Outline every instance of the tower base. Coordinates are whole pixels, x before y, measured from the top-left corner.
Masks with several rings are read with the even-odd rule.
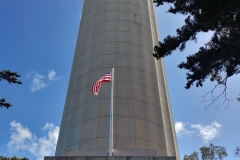
[[[141,150],[132,149],[126,150],[113,149],[113,156],[145,156],[157,156],[157,150],[153,149]],[[108,151],[106,150],[97,151],[97,150],[90,151],[74,150],[65,150],[64,155],[65,156],[97,156],[108,156]]]
[[[108,151],[103,151],[105,150],[99,151],[92,151],[72,150],[65,150],[64,155],[65,156],[52,156],[54,157],[47,156],[43,159],[46,160],[176,160],[176,157],[174,156],[157,156],[157,150],[152,149],[146,150],[133,150],[135,149],[129,150],[125,150],[113,149],[113,156],[108,156]]]
[[[45,157],[44,160],[176,160],[176,157],[164,156],[159,157],[143,156],[111,156],[113,157],[105,156],[56,156],[54,157]]]

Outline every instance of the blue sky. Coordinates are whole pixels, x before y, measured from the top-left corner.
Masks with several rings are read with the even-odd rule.
[[[13,105],[10,109],[0,108],[0,155],[9,156],[17,156],[21,157],[26,156],[32,159],[43,159],[43,155],[53,155],[60,125],[71,68],[81,16],[83,0],[43,0],[39,1],[23,0],[0,0],[0,70],[7,69],[18,72],[21,76],[22,85],[13,84],[9,84],[5,81],[0,81],[0,98],[5,97],[7,101],[12,103]],[[230,100],[229,107],[222,106],[217,109],[210,107],[206,109],[207,103],[202,103],[202,96],[213,88],[214,82],[206,82],[202,88],[193,87],[187,91],[184,87],[186,82],[185,74],[187,72],[176,67],[178,64],[185,60],[186,56],[193,53],[211,37],[212,33],[199,34],[197,43],[191,42],[187,43],[187,48],[183,52],[175,51],[173,55],[165,58],[165,66],[172,107],[175,123],[181,160],[185,154],[189,154],[195,150],[197,151],[202,146],[211,143],[226,147],[229,155],[227,159],[233,159],[234,155],[233,153],[235,148],[240,145],[239,135],[240,131],[239,123],[240,103],[236,101],[237,96],[240,92],[239,84],[240,76],[231,77],[228,82],[227,95]],[[157,8],[157,16],[160,36],[161,40],[169,34],[174,36],[176,28],[183,24],[184,17],[179,15],[173,15],[166,13],[168,5]],[[220,93],[220,87],[216,94]]]

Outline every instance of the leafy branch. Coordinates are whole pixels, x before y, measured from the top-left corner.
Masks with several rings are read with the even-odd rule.
[[[240,147],[238,146],[234,151],[235,156],[240,156]]]
[[[0,82],[2,79],[7,81],[11,84],[12,83],[18,84],[22,84],[23,83],[19,80],[17,79],[21,76],[18,74],[16,73],[18,72],[12,72],[9,70],[2,70],[0,73]],[[0,99],[0,106],[1,108],[6,107],[7,109],[12,106],[10,103],[6,102],[5,98],[1,98],[3,99]]]
[[[16,78],[20,77],[19,73],[18,75],[17,72],[12,72],[9,70],[4,70],[0,72],[0,82],[2,79],[7,80],[11,85],[11,83],[22,84],[22,82]]]
[[[197,41],[197,33],[213,31],[215,33],[210,40],[195,53],[187,56],[187,60],[178,65],[179,68],[188,70],[186,76],[187,82],[185,88],[188,89],[194,84],[198,87],[202,87],[204,82],[209,79],[218,83],[210,92],[203,96],[203,102],[210,102],[209,106],[213,105],[213,106],[217,107],[226,103],[229,105],[229,99],[226,97],[227,79],[240,73],[240,56],[239,52],[240,48],[240,4],[238,0],[210,0],[212,1],[204,0],[186,0],[182,1],[178,0],[154,0],[154,3],[158,6],[164,3],[172,3],[168,11],[169,13],[187,15],[184,25],[176,30],[176,36],[172,36],[168,35],[164,40],[154,47],[154,51],[153,56],[158,59],[171,55],[174,50],[178,49],[182,52],[184,50],[188,41]],[[223,91],[218,95],[214,96],[213,92],[220,86],[224,87]],[[213,98],[209,100],[205,98],[210,94]],[[216,102],[223,99],[223,103],[217,105]],[[240,102],[240,97],[238,99]]]

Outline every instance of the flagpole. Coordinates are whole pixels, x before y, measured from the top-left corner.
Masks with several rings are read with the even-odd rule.
[[[112,79],[111,82],[112,82],[111,85],[111,95],[110,110],[110,126],[109,141],[109,156],[113,156],[113,99],[114,83],[114,66],[112,67],[111,78]]]

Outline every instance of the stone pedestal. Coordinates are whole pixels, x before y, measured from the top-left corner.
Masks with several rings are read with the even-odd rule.
[[[119,156],[121,157],[115,156],[111,157],[105,156],[95,156],[97,157],[91,156],[87,157],[83,157],[77,156],[79,157],[62,156],[57,156],[55,157],[45,157],[44,160],[176,160],[176,157],[166,157],[168,156],[162,157],[147,157],[149,156],[143,157],[136,156],[132,157],[127,157]]]
[[[113,156],[157,156],[157,150],[125,150],[113,149]],[[95,150],[89,151],[73,150],[65,150],[64,155],[65,156],[108,156],[108,150],[97,151]]]

